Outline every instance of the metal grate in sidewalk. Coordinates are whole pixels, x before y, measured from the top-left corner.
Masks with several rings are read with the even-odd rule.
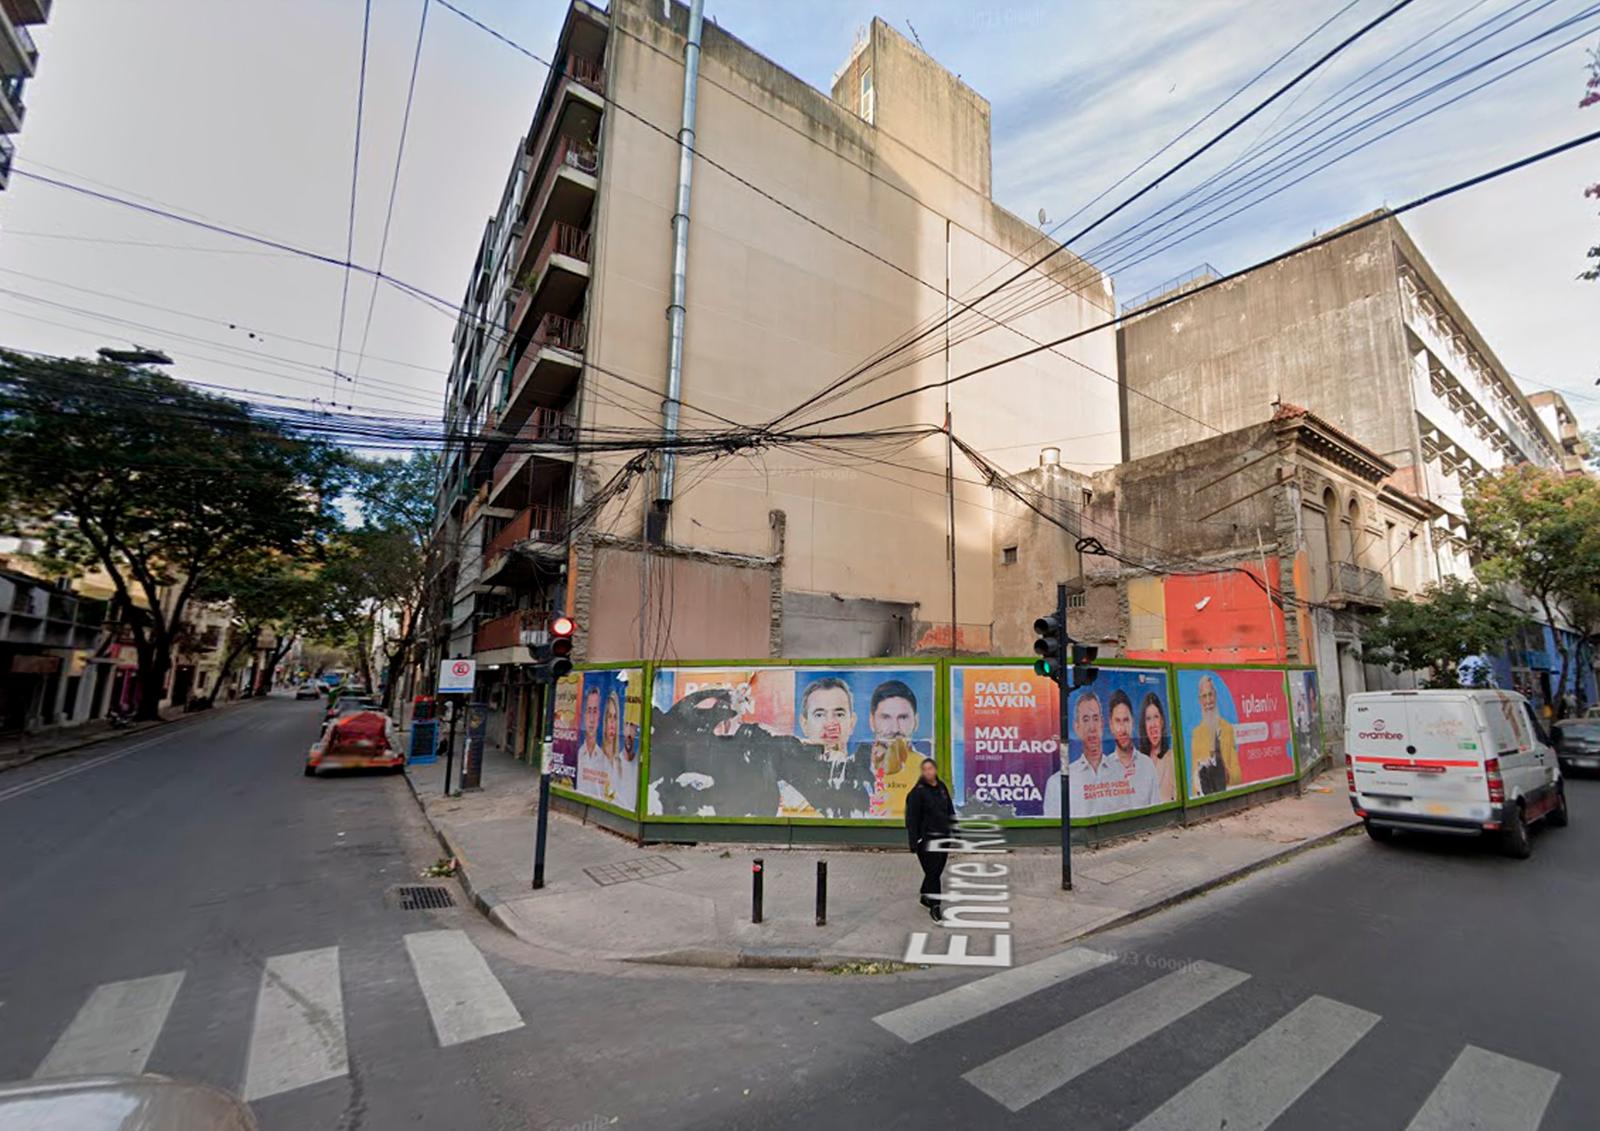
[[[401,910],[441,909],[455,906],[452,894],[446,887],[416,885],[418,886],[402,886],[396,890]]]
[[[585,868],[584,872],[598,885],[607,886],[628,881],[669,874],[682,871],[679,865],[664,856],[648,856],[624,861]]]

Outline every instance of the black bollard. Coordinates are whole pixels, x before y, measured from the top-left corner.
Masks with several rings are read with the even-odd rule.
[[[827,861],[818,861],[816,872],[816,925],[823,927],[826,923],[827,885]]]
[[[752,876],[752,923],[762,923],[763,885],[763,860],[758,858],[753,861]]]

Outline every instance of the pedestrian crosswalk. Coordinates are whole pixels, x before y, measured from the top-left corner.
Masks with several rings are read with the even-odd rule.
[[[337,946],[269,956],[260,967],[240,1080],[216,1082],[235,1088],[247,1101],[261,1100],[349,1074],[350,1059],[346,1022],[348,985]],[[104,1073],[161,1072],[165,1067],[157,1048],[185,982],[185,972],[179,971],[102,984],[93,989],[33,1072],[35,1078]],[[459,930],[428,930],[405,935],[401,941],[439,1046],[452,1046],[520,1028],[524,1019],[468,934]]]
[[[1266,1131],[1381,1023],[1381,1016],[1317,994],[1302,1001],[1187,1084],[1128,1123],[1128,1131],[1190,1131],[1195,1128]],[[999,1051],[964,1073],[962,1079],[1013,1113],[1022,1112],[1076,1081],[1091,1079],[1097,1070],[1186,1018],[1216,1021],[1209,1010],[1228,1010],[1228,996],[1249,981],[1248,973],[1196,960],[1153,979],[1030,1040]],[[1537,1131],[1560,1080],[1559,1073],[1467,1044],[1408,1123],[1407,1131],[1451,1131],[1472,1126],[1501,1131]],[[1115,955],[1079,946],[1026,966],[1005,970],[876,1016],[874,1022],[911,1045],[924,1042],[1072,980],[1088,978],[1119,959]]]

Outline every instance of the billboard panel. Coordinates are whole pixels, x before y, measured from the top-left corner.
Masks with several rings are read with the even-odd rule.
[[[571,674],[557,684],[551,775],[577,794],[636,813],[642,733],[644,682],[642,667],[590,670]]]
[[[1181,669],[1176,672],[1188,769],[1186,787],[1188,799],[1197,800],[1254,785],[1295,776],[1293,737],[1283,669]]]
[[[1025,666],[956,665],[951,667],[952,785],[958,804],[1017,818],[1060,819],[1063,788],[1056,684]],[[1165,668],[1104,665],[1091,685],[1071,691],[1065,788],[1074,820],[1113,816],[1177,803],[1178,784],[1167,676]]]
[[[647,812],[654,816],[718,818],[900,818],[906,794],[917,778],[921,761],[936,750],[936,709],[933,665],[851,667],[658,668],[654,679]]]
[[[1305,766],[1316,760],[1323,753],[1323,729],[1322,708],[1317,673],[1313,670],[1290,670],[1288,676],[1291,698],[1291,710],[1296,754],[1300,765]]]

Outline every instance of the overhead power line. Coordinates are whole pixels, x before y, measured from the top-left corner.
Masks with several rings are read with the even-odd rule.
[[[342,351],[347,309],[350,275],[349,263],[353,257],[353,247],[360,165],[360,156],[371,19],[371,0],[365,0],[364,9],[352,159],[352,166],[347,225],[347,237],[335,349],[334,369],[336,373],[342,369]],[[337,398],[337,384],[333,392]]]

